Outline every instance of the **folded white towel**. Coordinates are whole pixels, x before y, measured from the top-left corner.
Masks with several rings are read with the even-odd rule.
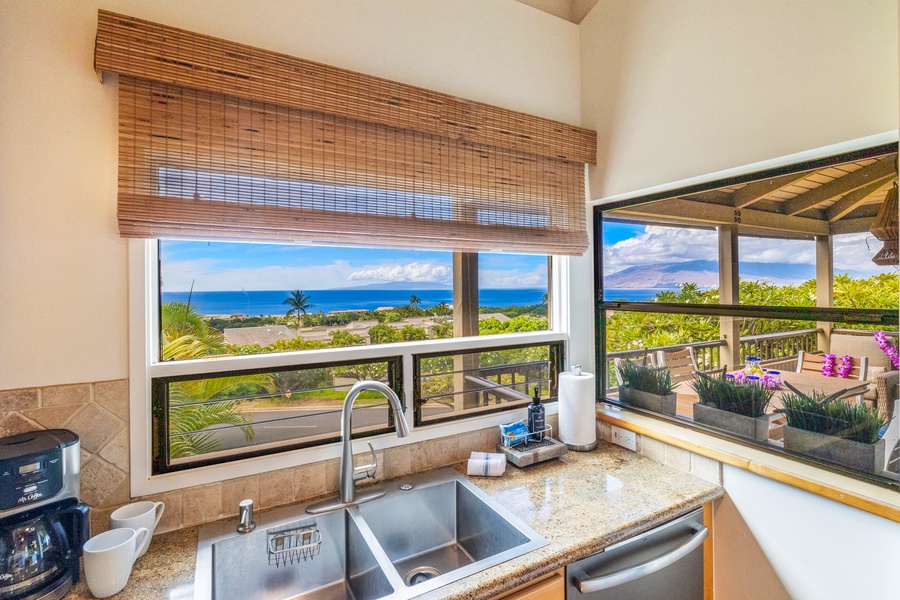
[[[505,472],[506,464],[506,455],[497,453],[472,452],[468,461],[467,470],[467,475],[482,476],[501,476]]]

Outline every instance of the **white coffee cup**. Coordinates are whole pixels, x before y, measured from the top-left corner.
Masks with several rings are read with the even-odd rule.
[[[139,545],[139,552],[138,557],[143,556],[147,551],[151,542],[153,533],[163,514],[165,507],[164,503],[151,501],[140,501],[123,506],[113,512],[111,516],[111,528],[115,529],[122,528],[129,528],[133,529],[146,528],[150,534],[142,545]]]
[[[128,581],[134,561],[138,558],[138,549],[149,537],[149,531],[143,527],[136,530],[129,528],[112,529],[91,538],[83,545],[84,569],[86,582],[92,594],[98,598],[105,598],[114,595],[123,589]]]

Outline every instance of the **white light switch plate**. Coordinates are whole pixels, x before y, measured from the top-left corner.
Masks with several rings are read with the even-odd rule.
[[[636,433],[616,426],[611,426],[611,441],[616,444],[632,451],[636,451]]]

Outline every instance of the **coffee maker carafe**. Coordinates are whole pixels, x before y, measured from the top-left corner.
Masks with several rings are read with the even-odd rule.
[[[0,438],[0,600],[46,600],[62,598],[79,579],[79,560],[84,542],[89,538],[88,507],[77,500],[80,489],[80,443],[77,435],[67,430],[44,430]]]

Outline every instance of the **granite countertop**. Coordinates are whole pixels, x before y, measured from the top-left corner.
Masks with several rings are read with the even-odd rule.
[[[505,475],[497,478],[470,477],[475,484],[548,540],[546,546],[421,596],[422,600],[489,598],[593,553],[609,545],[660,524],[723,495],[725,491],[719,486],[607,443],[601,442],[596,451],[585,453],[571,452],[562,460],[554,460],[522,469],[508,465]],[[126,589],[112,598],[119,600],[190,600],[193,596],[193,579],[199,528],[192,527],[154,537],[149,553],[137,561]],[[93,599],[83,579],[65,599],[70,600]],[[461,464],[455,468],[464,474],[465,466]]]

